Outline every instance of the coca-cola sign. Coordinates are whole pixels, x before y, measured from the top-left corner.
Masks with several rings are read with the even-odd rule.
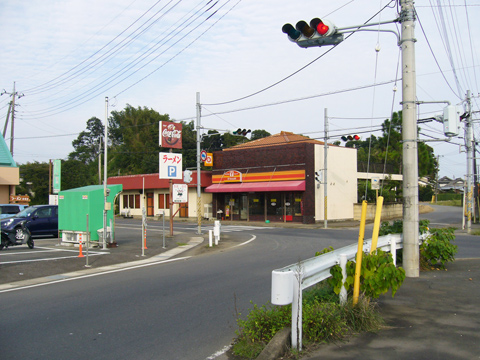
[[[182,149],[182,124],[180,123],[169,122],[161,121],[159,124],[159,146],[166,148],[171,148]]]

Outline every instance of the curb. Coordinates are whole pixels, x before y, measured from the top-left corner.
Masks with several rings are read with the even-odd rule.
[[[67,273],[54,275],[38,278],[3,284],[0,285],[0,291],[5,291],[14,290],[18,288],[29,286],[37,286],[41,284],[64,281],[88,275],[103,273],[132,267],[145,265],[162,262],[172,258],[200,244],[205,240],[201,237],[191,237],[188,244],[176,247],[163,253],[156,255],[146,259],[121,263],[95,268],[88,268]]]
[[[286,350],[288,349],[290,340],[291,328],[284,328],[276,333],[274,336],[256,359],[257,360],[274,360],[278,359],[285,354]]]

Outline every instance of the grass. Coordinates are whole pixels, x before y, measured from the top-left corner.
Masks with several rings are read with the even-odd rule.
[[[448,200],[438,201],[432,204],[435,205],[452,206],[462,207],[462,202],[459,198],[458,200]]]
[[[306,291],[303,297],[303,335],[302,342],[305,350],[314,348],[322,343],[340,341],[350,335],[356,333],[368,331],[378,331],[384,323],[379,313],[376,303],[367,298],[361,297],[358,304],[354,307],[351,301],[344,305],[339,304],[338,297],[325,281]],[[255,359],[278,331],[286,327],[291,327],[291,306],[276,306],[267,304],[260,307],[256,305],[249,312],[246,318],[238,317],[237,322],[239,327],[235,341],[230,352],[232,357],[239,360]],[[290,349],[285,358],[296,359],[300,354],[294,349]]]

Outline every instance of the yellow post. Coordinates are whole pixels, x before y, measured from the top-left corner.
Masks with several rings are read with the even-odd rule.
[[[372,237],[372,241],[370,253],[373,253],[376,249],[377,247],[379,230],[380,226],[381,214],[383,203],[383,196],[379,196],[377,203],[376,209],[376,213],[374,223],[374,225]]]
[[[360,277],[361,267],[363,252],[363,245],[365,230],[365,226],[367,210],[367,202],[364,200],[362,203],[362,209],[361,214],[360,227],[358,241],[358,247],[356,257],[356,264],[354,284],[353,297],[353,303],[355,306],[358,302],[360,285]]]

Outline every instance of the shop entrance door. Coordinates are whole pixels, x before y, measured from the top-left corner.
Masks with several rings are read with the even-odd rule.
[[[154,214],[154,193],[147,193],[147,216],[153,216]]]

